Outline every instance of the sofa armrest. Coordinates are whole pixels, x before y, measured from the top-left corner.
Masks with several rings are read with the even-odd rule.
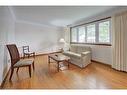
[[[87,55],[91,53],[90,51],[85,51],[87,52],[82,52],[81,55],[82,57]]]

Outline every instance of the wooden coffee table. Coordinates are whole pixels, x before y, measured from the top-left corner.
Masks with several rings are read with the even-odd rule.
[[[57,62],[57,67],[58,73],[60,68],[60,63],[63,62],[61,63],[66,63],[64,62],[68,63],[68,69],[69,67],[69,62],[70,58],[69,57],[64,55],[60,53],[55,53],[57,54],[49,54],[48,57],[48,62],[50,65],[50,59],[51,59]]]

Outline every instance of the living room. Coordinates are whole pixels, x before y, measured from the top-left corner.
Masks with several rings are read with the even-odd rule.
[[[0,83],[2,89],[116,89],[120,88],[125,89],[127,86],[127,79],[126,50],[126,33],[125,33],[127,21],[126,16],[127,18],[127,6],[0,6],[0,61]],[[15,44],[17,48],[19,53],[19,57],[23,60],[29,59],[29,56],[24,57],[23,46],[29,46],[30,51],[34,52],[34,62],[35,69],[31,68],[33,70],[28,72],[28,68],[23,68],[15,67],[19,69],[17,73],[15,69],[10,79],[12,67],[16,68],[12,65],[12,60],[10,54],[9,49],[7,45]],[[57,59],[61,55],[63,60]],[[59,62],[63,63],[60,69]],[[30,56],[30,60],[33,57],[33,56]],[[118,33],[113,32],[117,31]]]

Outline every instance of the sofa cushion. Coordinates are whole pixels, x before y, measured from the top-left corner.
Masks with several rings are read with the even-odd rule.
[[[89,46],[77,45],[71,45],[70,51],[73,52],[80,54],[83,52],[90,51],[91,51],[91,48]]]
[[[77,51],[77,53],[81,54],[82,52],[91,51],[90,48],[91,47],[83,46],[78,46]]]
[[[75,46],[71,45],[70,51],[73,52],[77,53],[77,46]]]
[[[77,50],[77,52],[75,53],[82,54],[80,53],[85,52],[84,47],[80,46],[80,48],[78,45]]]
[[[67,52],[62,53],[70,57],[72,57],[81,58],[81,54],[78,54],[74,52],[69,51],[65,51]]]

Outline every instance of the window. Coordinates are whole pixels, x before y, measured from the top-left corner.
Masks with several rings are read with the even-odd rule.
[[[101,21],[99,20],[93,23],[90,23],[85,25],[79,26],[72,28],[71,29],[71,42],[81,43],[85,43],[100,44],[111,44],[111,34],[110,29],[111,31],[110,27],[111,29],[110,19],[105,19],[107,20],[101,20]]]
[[[103,42],[101,43],[108,42],[106,43],[110,42],[110,28],[109,30],[110,26],[110,22],[108,21],[103,22],[99,23],[99,42]]]
[[[79,28],[78,29],[78,42],[85,42],[85,27],[81,27]]]
[[[71,41],[73,42],[77,42],[77,28],[73,28],[71,31],[71,38],[72,36]]]
[[[92,43],[95,42],[95,24],[91,25],[88,25],[87,28],[87,41],[88,43]]]

